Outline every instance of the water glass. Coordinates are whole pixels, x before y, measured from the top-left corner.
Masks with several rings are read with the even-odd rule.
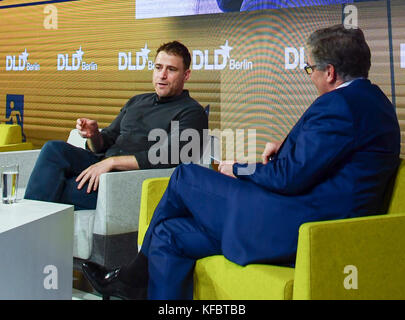
[[[19,167],[17,163],[13,165],[9,165],[0,167],[1,177],[0,186],[1,184],[2,189],[1,193],[2,197],[2,203],[7,204],[11,204],[16,202],[17,198],[18,181],[19,171]]]

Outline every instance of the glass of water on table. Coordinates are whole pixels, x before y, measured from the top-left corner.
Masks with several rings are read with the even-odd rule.
[[[19,174],[19,167],[17,163],[12,165],[0,166],[1,179],[0,186],[1,184],[1,189],[2,203],[9,204],[15,203],[17,200],[18,178]]]

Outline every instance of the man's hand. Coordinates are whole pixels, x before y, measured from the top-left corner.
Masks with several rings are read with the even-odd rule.
[[[98,125],[96,120],[92,120],[84,118],[79,118],[78,120],[77,118],[76,128],[78,131],[81,137],[86,138],[87,138],[87,145],[90,150],[96,153],[101,151],[103,148],[104,142],[101,134],[99,131]]]
[[[233,163],[234,165],[235,161],[221,161],[218,167],[218,171],[221,173],[231,177],[236,178],[233,173]]]
[[[99,182],[99,178],[101,174],[115,170],[123,171],[130,170],[138,170],[139,166],[138,162],[135,156],[131,155],[126,156],[122,156],[110,157],[103,160],[97,163],[92,165],[80,173],[80,175],[76,178],[76,182],[79,182],[77,189],[81,189],[87,181],[88,183],[87,193],[90,193],[92,190],[95,191],[98,189]]]
[[[80,175],[76,178],[76,182],[79,182],[77,189],[81,189],[86,182],[88,182],[87,193],[90,193],[92,190],[95,191],[97,190],[99,183],[99,179],[100,175],[104,173],[109,172],[113,169],[113,158],[107,158],[97,163],[92,165],[80,173]]]
[[[278,151],[282,143],[282,141],[278,141],[280,142],[272,142],[266,143],[265,148],[262,154],[262,162],[264,165],[268,163],[272,156],[274,156]]]
[[[76,124],[76,128],[81,136],[81,137],[89,139],[96,137],[99,133],[98,125],[96,120],[92,120],[85,118],[78,118]]]

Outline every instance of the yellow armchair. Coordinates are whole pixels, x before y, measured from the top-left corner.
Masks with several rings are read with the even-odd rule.
[[[404,275],[405,256],[405,161],[401,161],[394,187],[388,214],[375,216],[347,219],[306,223],[300,226],[295,268],[270,265],[251,264],[243,267],[229,261],[224,256],[211,256],[197,261],[194,273],[194,299],[220,300],[279,299],[283,300],[298,299],[405,299],[405,279]],[[145,180],[143,184],[139,225],[138,244],[141,244],[152,215],[168,184],[169,178],[155,178]]]
[[[0,152],[7,151],[13,151],[30,150],[34,148],[31,142],[22,142],[22,138],[21,127],[16,124],[0,124]]]

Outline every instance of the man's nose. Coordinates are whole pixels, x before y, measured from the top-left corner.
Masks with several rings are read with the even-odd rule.
[[[160,77],[163,79],[167,78],[167,69],[163,68],[162,69],[160,73]]]

